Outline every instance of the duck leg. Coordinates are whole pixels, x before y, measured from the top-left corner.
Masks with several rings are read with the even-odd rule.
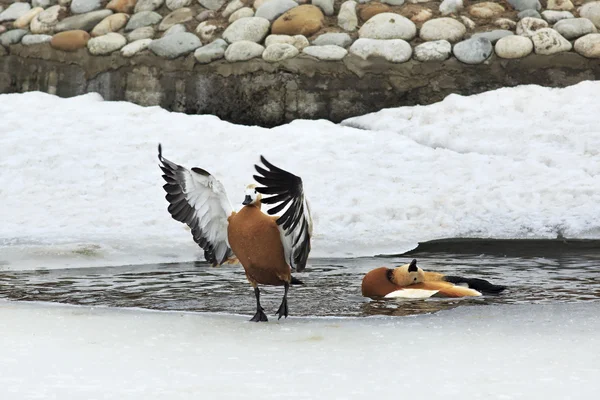
[[[254,289],[256,299],[257,303],[257,311],[256,313],[250,321],[257,322],[267,322],[268,320],[263,308],[262,307],[260,303],[260,291],[257,285]]]
[[[278,319],[280,319],[283,315],[286,319],[288,315],[288,313],[287,296],[289,287],[289,283],[285,281],[284,286],[285,290],[283,299],[281,304],[278,310],[277,309]]]

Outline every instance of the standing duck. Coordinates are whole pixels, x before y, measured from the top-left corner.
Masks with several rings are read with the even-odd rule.
[[[158,156],[166,183],[163,187],[167,193],[166,198],[169,203],[168,211],[174,219],[189,225],[194,240],[204,251],[206,260],[216,266],[226,262],[235,256],[243,266],[248,280],[254,289],[257,310],[251,321],[269,321],[260,303],[260,291],[258,285],[284,286],[284,296],[277,313],[279,318],[288,316],[287,294],[291,283],[302,283],[291,276],[292,267],[299,272],[305,269],[311,247],[312,221],[308,202],[305,196],[301,178],[271,164],[261,155],[260,160],[264,166],[254,165],[258,175],[252,176],[261,186],[251,184],[246,187],[243,206],[238,213],[234,211],[222,183],[204,169],[196,168],[188,169],[163,158],[161,144],[158,145]],[[261,204],[274,204],[265,214],[261,209]],[[281,216],[274,215],[284,210]]]

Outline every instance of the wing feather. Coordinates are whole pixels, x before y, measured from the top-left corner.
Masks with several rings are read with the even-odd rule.
[[[190,227],[194,241],[203,249],[206,260],[214,265],[219,265],[234,255],[227,240],[228,217],[233,213],[233,209],[222,184],[208,172],[200,168],[187,169],[166,159],[162,155],[162,148],[159,143],[158,150],[158,158],[161,163],[160,167],[164,174],[162,176],[166,183],[163,187],[166,193],[165,199],[170,203],[167,209],[174,219],[186,224]]]
[[[285,209],[283,213],[276,221],[279,227],[287,261],[298,271],[304,271],[311,248],[311,242],[313,224],[308,201],[304,193],[303,183],[301,178],[274,165],[261,156],[261,161],[264,167],[255,164],[255,169],[261,175],[254,175],[254,179],[262,186],[256,188],[257,192],[271,196],[262,198],[262,204],[276,204],[266,212],[271,215],[277,214]]]

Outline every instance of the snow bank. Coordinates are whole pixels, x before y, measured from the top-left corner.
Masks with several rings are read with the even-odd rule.
[[[260,324],[246,322],[247,317],[172,312],[168,313],[0,302],[1,337],[0,390],[3,400],[44,399],[211,399],[355,399],[378,398],[419,399],[452,398],[493,399],[591,399],[597,397],[598,355],[600,321],[595,304],[464,307],[431,315],[411,317],[346,319],[336,318],[289,318],[285,321]]]
[[[439,104],[386,110],[336,124],[325,121],[298,121],[272,129],[232,125],[213,116],[197,116],[171,113],[156,107],[145,108],[124,102],[104,102],[97,93],[66,99],[40,93],[0,95],[0,205],[0,268],[26,268],[131,264],[202,259],[201,253],[185,227],[168,216],[157,157],[157,142],[163,142],[165,157],[188,167],[200,166],[222,180],[235,207],[241,206],[245,184],[252,183],[253,166],[261,153],[274,163],[303,177],[316,223],[312,257],[342,257],[406,251],[421,241],[452,237],[525,238],[552,238],[560,235],[573,238],[600,238],[600,220],[597,212],[600,201],[600,127],[598,123],[600,82],[586,82],[562,90],[531,86],[503,89],[471,97],[451,96]]]

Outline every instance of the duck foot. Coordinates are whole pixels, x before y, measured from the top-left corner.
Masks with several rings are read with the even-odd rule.
[[[258,287],[255,287],[254,290],[257,303],[257,309],[256,313],[250,320],[250,321],[255,322],[268,322],[268,319],[265,313],[263,308],[260,303],[260,291]]]
[[[250,320],[250,321],[255,322],[268,322],[268,319],[262,308],[262,306],[256,313]]]
[[[283,317],[287,318],[288,314],[287,295],[289,287],[289,283],[285,283],[285,291],[283,299],[281,304],[279,308],[276,313],[278,316],[278,320],[282,317]]]

